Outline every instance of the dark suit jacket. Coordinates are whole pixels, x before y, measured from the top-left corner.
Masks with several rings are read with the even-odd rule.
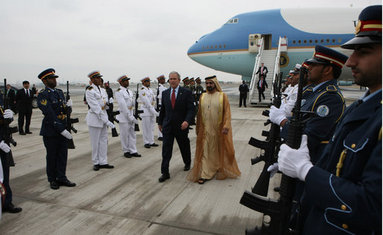
[[[193,102],[193,98],[191,90],[179,86],[178,94],[177,95],[174,109],[172,109],[171,101],[170,96],[171,88],[166,89],[162,94],[162,102],[161,107],[158,124],[162,126],[163,133],[165,134],[170,131],[180,130],[181,124],[186,120],[190,125],[195,115],[195,110]],[[172,129],[175,128],[175,130]]]
[[[33,95],[31,90],[29,88],[29,95],[28,97],[23,87],[22,89],[19,89],[16,95],[16,103],[18,111],[24,113],[32,113],[32,105]]]
[[[264,66],[263,74],[265,75],[265,79],[268,72],[268,70],[266,66]],[[257,72],[256,73],[256,74],[260,74],[261,70],[261,66],[260,66]]]
[[[15,91],[12,89],[6,91],[6,97],[5,104],[6,102],[6,107],[12,109],[12,111],[16,112],[16,103],[15,105],[16,99],[15,101],[16,96]]]
[[[260,86],[260,80],[258,80],[257,84],[257,88],[263,91],[266,89],[264,88],[268,88],[268,84],[267,84],[266,80],[263,80],[262,86]]]

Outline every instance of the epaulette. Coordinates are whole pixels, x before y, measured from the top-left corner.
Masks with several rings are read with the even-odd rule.
[[[338,90],[336,86],[334,85],[328,85],[326,88],[327,91],[333,92],[337,92]]]
[[[92,90],[93,88],[91,85],[88,89],[87,87],[88,90]]]
[[[118,88],[117,91],[120,91],[121,89],[122,88]]]
[[[145,87],[141,87],[141,90],[145,89],[143,88]]]

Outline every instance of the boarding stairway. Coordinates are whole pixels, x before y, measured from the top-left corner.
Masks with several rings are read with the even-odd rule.
[[[262,38],[258,40],[258,53],[255,58],[255,62],[249,90],[250,90],[249,97],[249,103],[255,106],[261,107],[270,106],[272,102],[273,92],[273,84],[275,77],[279,74],[280,70],[280,63],[279,65],[281,51],[287,50],[286,38],[281,38],[280,36],[277,50],[264,50],[264,43]],[[264,90],[265,99],[263,99],[259,103],[259,95],[257,87],[257,83],[259,79],[259,74],[256,73],[261,64],[262,62],[268,69],[266,80],[268,87]]]

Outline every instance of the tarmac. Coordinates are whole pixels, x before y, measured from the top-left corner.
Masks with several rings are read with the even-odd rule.
[[[174,145],[173,155],[170,165],[170,180],[159,184],[162,145],[160,141],[155,141],[161,146],[148,149],[143,147],[142,133],[137,131],[137,148],[142,158],[124,158],[119,137],[113,138],[109,129],[108,158],[110,164],[114,165],[115,169],[101,169],[97,171],[92,171],[91,150],[88,129],[85,120],[87,107],[83,102],[83,95],[72,95],[73,105],[72,118],[78,117],[81,121],[74,126],[79,132],[73,135],[76,148],[68,152],[67,177],[78,185],[74,188],[62,187],[58,190],[50,189],[45,170],[46,163],[45,158],[46,154],[42,139],[39,133],[43,116],[39,109],[34,109],[30,129],[34,134],[24,136],[13,134],[18,146],[12,148],[16,166],[11,168],[11,184],[14,204],[23,208],[23,212],[16,214],[3,213],[0,223],[0,234],[150,234],[244,234],[246,228],[252,228],[262,223],[262,214],[247,208],[239,203],[244,191],[251,190],[259,176],[263,167],[262,163],[251,166],[250,159],[260,154],[260,150],[249,145],[248,142],[251,136],[264,141],[261,135],[262,130],[268,130],[269,126],[263,126],[267,118],[261,115],[264,108],[246,107],[248,108],[238,108],[238,95],[230,95],[233,135],[236,158],[242,174],[238,179],[212,180],[202,185],[188,181],[178,146]],[[276,174],[271,180],[269,188],[269,197],[276,199],[278,195],[272,189],[279,185],[280,175]],[[194,129],[189,132],[193,160],[195,149],[196,137]],[[11,126],[17,125],[17,117]]]

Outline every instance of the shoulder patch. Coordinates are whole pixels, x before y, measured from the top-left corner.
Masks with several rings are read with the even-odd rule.
[[[120,91],[122,89],[118,88],[117,91]]]
[[[41,101],[40,99],[40,104],[44,106],[48,105],[47,104],[47,100],[46,99],[42,99]]]
[[[338,90],[336,86],[334,85],[330,85],[326,87],[326,90],[332,92],[336,92]]]
[[[91,85],[88,89],[87,87],[87,90],[92,90],[93,88]]]
[[[326,117],[328,115],[330,111],[328,107],[329,106],[324,105],[320,105],[317,109],[316,112],[318,115],[318,116],[322,117]]]

